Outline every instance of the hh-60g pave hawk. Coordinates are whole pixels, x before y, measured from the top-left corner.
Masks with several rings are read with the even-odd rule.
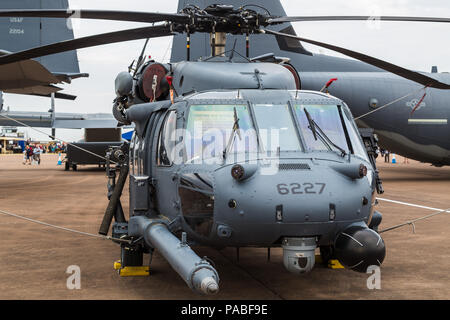
[[[121,31],[61,42],[0,57],[0,65],[48,54],[121,41],[159,37],[182,33],[187,33],[187,61],[164,64],[140,59],[128,71],[117,75],[113,114],[121,124],[135,123],[135,133],[130,143],[109,150],[109,201],[99,233],[107,235],[113,218],[112,236],[121,244],[121,268],[143,265],[143,253],[160,252],[192,290],[200,293],[213,294],[218,292],[219,276],[209,258],[200,258],[188,245],[199,244],[217,247],[283,247],[283,264],[291,272],[299,274],[311,271],[315,263],[315,251],[318,246],[325,261],[335,257],[349,269],[365,272],[370,265],[381,265],[385,256],[385,245],[377,231],[382,215],[374,210],[376,192],[383,192],[375,163],[377,144],[369,129],[359,133],[348,107],[342,100],[320,92],[300,90],[298,74],[286,59],[269,54],[254,58],[238,56],[234,50],[224,52],[226,33],[241,34],[272,33],[265,27],[278,23],[276,18],[244,7],[236,9],[226,5],[213,5],[205,9],[189,6],[177,14],[146,13],[93,10],[80,10],[76,16],[83,18],[165,23],[160,25]],[[429,82],[429,86],[442,86],[440,82],[377,59],[334,46],[334,49],[382,68],[390,69],[402,76]],[[210,33],[212,57],[197,61],[190,61],[190,35],[195,32]],[[1,16],[36,16],[68,18],[74,13],[69,10],[39,10],[17,11],[0,11]],[[130,216],[127,222],[121,206],[120,197],[128,175],[130,186]]]

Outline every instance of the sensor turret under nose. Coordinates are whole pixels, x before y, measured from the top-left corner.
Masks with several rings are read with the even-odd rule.
[[[283,256],[283,263],[285,267],[289,272],[297,274],[301,274],[309,272],[314,268],[315,260],[316,238],[285,238],[282,240]]]

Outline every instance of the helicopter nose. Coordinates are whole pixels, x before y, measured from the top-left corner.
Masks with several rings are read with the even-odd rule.
[[[372,191],[368,178],[365,177],[366,171],[359,161],[348,164],[339,165],[334,162],[332,167],[328,162],[316,163],[306,160],[282,163],[275,165],[278,169],[274,174],[265,174],[261,165],[257,170],[245,164],[226,166],[214,172],[214,202],[215,209],[214,218],[217,226],[215,234],[217,238],[226,242],[235,241],[239,243],[249,243],[253,245],[269,245],[278,241],[284,237],[305,237],[320,236],[321,241],[334,242],[337,231],[345,229],[349,222],[364,221],[370,214],[370,203],[367,199],[371,199]]]

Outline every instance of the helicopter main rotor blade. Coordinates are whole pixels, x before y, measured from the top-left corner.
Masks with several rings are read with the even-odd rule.
[[[450,23],[450,18],[426,17],[418,17],[396,16],[293,16],[291,17],[287,16],[285,17],[273,18],[268,21],[269,24],[277,24],[287,22],[296,22],[319,21],[383,21],[389,21],[412,22],[429,22],[446,23]]]
[[[78,49],[102,45],[126,41],[160,37],[169,36],[174,34],[168,25],[162,25],[160,26],[155,26],[132,29],[101,34],[70,40],[60,42],[13,53],[5,55],[0,57],[0,65],[6,64],[53,54]]]
[[[450,89],[450,85],[439,81],[421,73],[409,70],[404,68],[382,60],[357,52],[351,50],[325,43],[300,37],[271,30],[266,29],[260,31],[264,33],[286,37],[309,43],[321,47],[337,52],[356,59],[392,73],[404,78],[408,79],[426,86],[441,89]]]
[[[190,21],[189,20],[188,16],[183,14],[171,14],[147,12],[122,11],[102,10],[78,10],[72,9],[60,10],[56,9],[50,10],[16,10],[0,10],[0,17],[31,17],[54,18],[75,18],[90,19],[113,20],[122,21],[141,22],[148,23],[164,21],[179,22],[181,23]]]

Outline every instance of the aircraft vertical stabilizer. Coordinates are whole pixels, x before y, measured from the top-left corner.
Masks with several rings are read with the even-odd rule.
[[[74,38],[74,34],[69,20],[65,19],[37,18],[30,18],[12,17],[10,18],[0,18],[0,50],[4,50],[14,52]],[[79,68],[78,59],[76,51],[67,52],[51,55],[35,59],[48,69],[50,72],[76,74],[80,72]],[[0,9],[68,9],[68,0],[2,0],[0,3]]]

